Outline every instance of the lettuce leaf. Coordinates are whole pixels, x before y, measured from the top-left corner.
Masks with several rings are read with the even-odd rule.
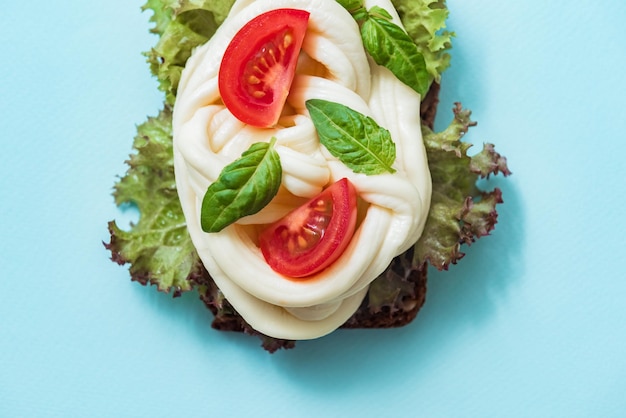
[[[159,89],[165,93],[165,103],[173,106],[178,85],[182,71],[194,48],[205,43],[214,33],[226,17],[235,0],[149,0],[142,9],[154,11],[150,21],[156,25],[150,31],[160,36],[157,44],[149,51],[145,53],[152,73],[157,79],[159,83]]]
[[[108,222],[111,239],[105,246],[111,253],[111,259],[119,264],[130,264],[131,279],[144,284],[155,284],[160,291],[168,292],[172,291],[175,296],[192,289],[192,279],[202,274],[203,267],[196,253],[189,236],[175,186],[171,126],[171,108],[167,107],[156,117],[152,117],[138,127],[133,147],[137,151],[126,161],[129,167],[125,175],[115,184],[113,195],[118,206],[129,203],[136,205],[140,213],[139,221],[128,230],[121,229],[114,221]]]
[[[450,66],[450,56],[446,51],[451,48],[451,41],[455,34],[445,30],[447,17],[449,13],[445,0],[391,0],[396,9],[407,32],[412,38],[425,58],[427,70],[437,83],[440,83],[441,74]]]
[[[495,226],[497,219],[496,205],[502,202],[501,191],[497,188],[490,192],[481,191],[477,185],[477,180],[501,173],[506,176],[510,174],[505,158],[496,152],[493,144],[484,144],[482,151],[472,156],[467,155],[471,144],[461,140],[471,126],[476,125],[471,119],[471,111],[462,108],[459,102],[454,109],[454,117],[450,125],[442,132],[436,133],[426,126],[422,128],[433,184],[431,207],[426,225],[422,236],[416,245],[414,263],[418,265],[427,262],[439,270],[447,270],[450,264],[456,264],[464,255],[460,250],[461,244],[471,244],[478,238],[489,234]]]

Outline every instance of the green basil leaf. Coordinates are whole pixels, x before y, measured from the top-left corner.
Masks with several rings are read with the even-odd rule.
[[[335,0],[348,11],[351,12],[358,9],[363,7],[363,0]]]
[[[337,2],[343,6],[354,18],[358,22],[368,18],[368,13],[364,6],[363,0],[337,0]]]
[[[414,42],[403,29],[391,21],[391,17],[387,11],[377,6],[369,9],[369,18],[365,20],[361,26],[361,35],[365,49],[372,57],[376,63],[387,68],[401,81],[423,96],[427,91],[431,82],[431,78],[426,67],[425,59]]]
[[[268,143],[261,142],[253,144],[241,157],[225,167],[220,174],[217,180],[209,186],[202,202],[201,211],[201,227],[206,232],[218,232],[245,216],[255,214],[265,207],[277,193],[281,183],[282,171],[279,155],[274,149],[275,137]]]
[[[393,18],[389,12],[385,9],[379,6],[374,6],[368,10],[368,13],[370,17],[377,18],[381,18],[386,20],[390,22]]]
[[[371,118],[338,103],[317,99],[307,100],[306,105],[317,131],[320,141],[328,150],[334,156],[356,173],[362,173],[368,175],[380,174],[386,172],[393,173],[397,171],[391,167],[396,158],[396,152],[395,145],[388,130],[381,127]]]

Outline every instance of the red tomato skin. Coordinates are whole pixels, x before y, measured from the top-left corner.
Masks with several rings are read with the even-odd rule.
[[[260,15],[248,22],[232,39],[223,56],[218,76],[218,87],[224,104],[236,118],[245,123],[258,127],[272,127],[277,123],[283,108],[295,74],[298,57],[306,31],[310,13],[304,10],[294,9],[275,9]]]
[[[340,257],[350,242],[355,230],[357,217],[357,194],[355,189],[348,179],[344,178],[331,185],[317,196],[271,225],[260,234],[259,238],[260,248],[267,262],[273,270],[290,278],[305,278],[321,271],[328,267]],[[296,244],[299,237],[306,235],[303,227],[305,223],[314,229],[316,223],[306,222],[323,219],[328,221],[316,242],[306,240],[306,244],[301,249],[295,244],[289,244],[287,237],[293,237]],[[323,211],[323,216],[312,219],[316,214],[316,203],[321,201],[333,208],[330,217]]]

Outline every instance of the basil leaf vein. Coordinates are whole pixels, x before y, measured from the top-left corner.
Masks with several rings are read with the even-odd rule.
[[[305,103],[317,131],[320,141],[328,150],[331,154],[356,173],[371,175],[381,174],[386,172],[393,173],[397,170],[391,167],[396,158],[396,150],[395,145],[388,130],[380,126],[371,118],[341,104],[319,99],[310,99]]]
[[[376,63],[387,68],[402,82],[423,96],[428,90],[430,82],[430,76],[427,70],[425,60],[417,46],[405,31],[390,20],[391,16],[383,9],[376,7],[369,10],[369,18],[365,20],[361,26],[361,34],[364,46],[367,51]]]
[[[368,14],[365,8],[362,0],[337,0],[337,2],[347,10],[354,18],[357,22],[363,19],[366,19]]]
[[[206,232],[218,232],[240,219],[246,216],[257,213],[267,205],[277,193],[281,183],[282,169],[279,156],[274,147],[276,138],[272,138],[269,143],[260,142],[253,144],[236,160],[224,168],[216,181],[209,186],[203,198],[201,209],[201,227]]]

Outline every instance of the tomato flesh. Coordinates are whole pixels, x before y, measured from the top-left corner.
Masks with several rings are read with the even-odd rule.
[[[275,9],[262,14],[249,21],[232,39],[223,56],[218,76],[218,85],[223,102],[233,115],[243,122],[258,127],[270,127],[276,124],[282,111],[294,77],[298,57],[308,24],[309,12],[297,9]]]
[[[277,272],[290,277],[300,278],[312,275],[324,269],[333,263],[344,252],[354,233],[357,216],[357,200],[355,188],[345,177],[330,186],[313,199],[289,213],[281,219],[271,225],[260,234],[259,241],[261,250],[269,266]]]

